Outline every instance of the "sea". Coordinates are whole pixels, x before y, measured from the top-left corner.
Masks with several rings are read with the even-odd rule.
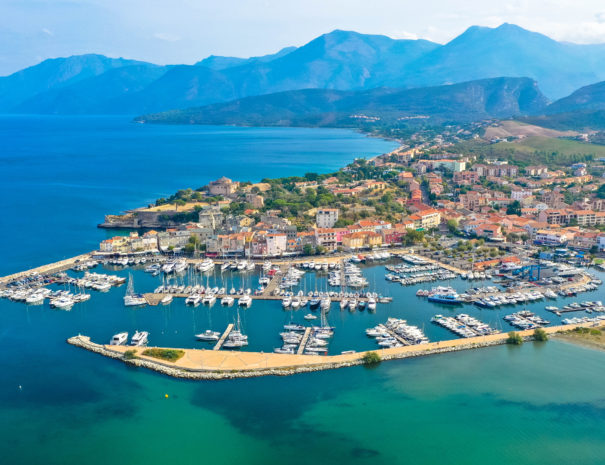
[[[120,363],[66,344],[66,338],[81,333],[103,343],[118,331],[148,330],[151,345],[207,348],[193,336],[209,328],[220,330],[237,317],[237,309],[218,306],[187,307],[178,299],[166,307],[125,308],[122,303],[125,285],[103,293],[92,291],[92,298],[67,312],[0,299],[0,447],[3,464],[166,464],[275,464],[343,463],[352,464],[602,464],[605,453],[604,353],[556,340],[385,362],[373,367],[356,367],[290,376],[216,381],[184,381]],[[185,187],[197,187],[222,175],[241,180],[335,170],[359,156],[369,157],[393,149],[395,143],[341,130],[158,126],[137,125],[122,117],[0,117],[0,160],[3,206],[0,275],[88,251],[109,233],[95,228],[105,215],[141,205]],[[466,305],[454,308],[429,303],[415,294],[417,288],[386,282],[384,263],[361,267],[373,290],[394,298],[392,304],[379,304],[375,313],[341,311],[335,303],[326,317],[336,330],[329,352],[377,348],[363,330],[395,316],[419,326],[432,341],[457,337],[430,322],[432,315],[467,313],[505,332],[511,329],[502,316],[522,309],[518,306],[489,310]],[[279,302],[255,301],[250,308],[239,312],[241,324],[251,341],[248,350],[271,351],[279,345],[279,333],[284,323],[303,322],[306,310],[284,311]],[[187,277],[201,284],[256,287],[259,275],[217,272]],[[161,281],[138,268],[105,267],[93,271],[132,277],[137,292],[151,292]],[[543,309],[546,304],[561,306],[572,301],[605,299],[603,289],[574,298],[534,302],[526,307],[557,324],[561,319]],[[308,272],[298,286],[305,291],[327,288],[325,278]],[[445,282],[460,290],[488,283],[458,279]]]

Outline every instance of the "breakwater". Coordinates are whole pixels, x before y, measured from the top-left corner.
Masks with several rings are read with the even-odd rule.
[[[193,349],[184,349],[185,356],[173,363],[142,355],[144,348],[138,347],[102,345],[92,342],[88,336],[79,335],[66,340],[70,344],[112,358],[121,360],[130,364],[150,369],[172,377],[192,379],[226,379],[254,377],[271,375],[278,376],[340,368],[364,364],[364,357],[369,351],[326,356],[314,355],[298,355],[237,351],[220,351]],[[488,347],[506,343],[508,336],[505,332],[499,334],[462,339],[448,340],[416,345],[372,351],[377,353],[383,361],[423,356]],[[572,330],[583,325],[550,326],[543,329],[550,335]],[[526,340],[533,339],[533,330],[516,332]],[[129,350],[134,351],[135,358],[130,359],[124,358],[124,353]]]

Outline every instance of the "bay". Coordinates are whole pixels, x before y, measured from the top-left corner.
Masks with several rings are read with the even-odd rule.
[[[104,214],[114,214],[151,203],[157,198],[170,195],[182,188],[197,188],[223,175],[241,181],[258,181],[267,177],[302,175],[308,172],[324,173],[336,170],[359,157],[371,157],[391,150],[397,146],[395,142],[365,136],[351,131],[334,129],[278,128],[255,128],[145,125],[132,123],[129,117],[104,116],[86,117],[42,116],[11,116],[0,116],[0,171],[2,178],[0,193],[4,206],[0,222],[0,275],[5,275],[89,251],[97,247],[100,240],[113,233],[96,229],[96,225],[103,222]]]

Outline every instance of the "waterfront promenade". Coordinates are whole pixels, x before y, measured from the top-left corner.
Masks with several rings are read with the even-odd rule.
[[[175,362],[169,362],[142,355],[145,347],[116,346],[96,344],[85,336],[79,335],[68,339],[67,343],[113,358],[124,360],[124,353],[130,350],[134,351],[137,358],[128,362],[160,372],[170,376],[195,379],[215,379],[262,376],[269,375],[286,375],[305,372],[332,369],[363,364],[365,352],[358,352],[336,355],[321,356],[317,355],[283,354],[256,352],[189,349],[179,349],[184,351],[184,356]],[[370,351],[378,353],[382,361],[487,347],[506,343],[508,336],[507,332],[485,336],[441,341],[395,348]],[[550,335],[588,325],[585,324],[557,326],[543,328],[546,333]],[[524,339],[532,339],[534,330],[517,331]]]

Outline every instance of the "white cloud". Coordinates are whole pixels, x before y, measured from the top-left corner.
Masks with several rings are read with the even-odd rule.
[[[599,23],[605,23],[605,11],[602,11],[595,14],[596,21]]]
[[[54,36],[54,33],[50,30],[47,28],[42,28],[41,31],[49,36]]]
[[[399,39],[416,40],[419,38],[418,34],[412,32],[404,31],[398,30],[400,31],[395,31],[390,34],[386,34],[389,36],[393,38]]]
[[[154,38],[165,41],[170,42],[176,42],[182,39],[178,36],[173,34],[161,32],[160,32],[153,34]]]

